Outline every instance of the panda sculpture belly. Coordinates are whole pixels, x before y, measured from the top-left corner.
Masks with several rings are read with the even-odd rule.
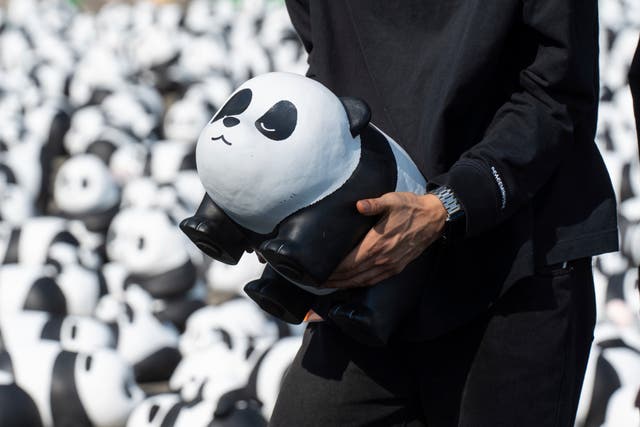
[[[263,309],[288,322],[300,323],[311,307],[325,319],[330,319],[348,334],[367,344],[378,345],[385,343],[415,302],[425,277],[424,262],[411,262],[404,272],[369,289],[337,291],[321,287],[343,258],[356,246],[380,218],[360,215],[355,207],[358,200],[378,197],[388,192],[405,191],[424,194],[427,183],[405,151],[370,122],[370,109],[364,102],[353,98],[339,98],[318,82],[301,76],[287,73],[269,73],[250,80],[237,89],[201,133],[196,148],[196,160],[199,176],[207,192],[196,214],[181,223],[181,228],[202,251],[222,262],[236,264],[245,250],[254,250],[269,263],[262,278],[247,285],[245,290]]]

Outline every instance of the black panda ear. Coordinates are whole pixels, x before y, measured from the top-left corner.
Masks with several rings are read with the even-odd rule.
[[[91,143],[87,148],[86,151],[87,154],[93,154],[100,158],[107,166],[111,158],[117,147],[111,141],[105,140],[100,139]]]
[[[353,137],[359,135],[362,129],[367,126],[371,118],[371,112],[370,108],[366,102],[358,98],[350,97],[339,97],[346,111],[350,125],[350,130]]]

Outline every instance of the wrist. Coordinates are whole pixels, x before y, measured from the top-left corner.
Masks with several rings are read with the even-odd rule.
[[[451,189],[445,186],[441,186],[430,191],[428,194],[432,195],[439,200],[446,213],[446,218],[442,234],[442,238],[446,240],[457,240],[463,237],[466,233],[466,220],[462,206]]]
[[[421,197],[423,198],[425,209],[430,218],[432,218],[436,225],[437,231],[441,234],[445,227],[446,221],[448,217],[448,213],[444,205],[440,199],[436,196],[429,193]]]

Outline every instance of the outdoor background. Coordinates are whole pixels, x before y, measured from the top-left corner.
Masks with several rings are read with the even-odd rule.
[[[268,420],[283,376],[300,343],[301,327],[292,327],[269,318],[241,293],[244,285],[261,274],[262,265],[249,254],[235,268],[215,262],[202,255],[179,231],[177,223],[194,213],[204,193],[195,170],[193,149],[199,132],[234,89],[253,76],[276,70],[304,74],[307,58],[291,26],[282,0],[105,1],[93,0],[0,0],[0,350],[0,425],[56,425],[67,415],[83,426],[262,426]],[[619,204],[621,251],[594,259],[598,322],[578,413],[577,426],[636,427],[640,426],[640,300],[637,289],[637,267],[640,262],[640,165],[627,72],[640,32],[640,0],[600,0],[601,98],[597,142],[609,170]],[[74,354],[75,372],[59,370],[64,351]]]

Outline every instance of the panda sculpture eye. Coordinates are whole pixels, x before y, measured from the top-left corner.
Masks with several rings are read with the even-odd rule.
[[[239,115],[247,109],[250,104],[252,97],[252,91],[249,89],[243,89],[238,92],[231,97],[227,102],[218,112],[213,118],[210,123],[213,123],[222,118],[229,116]]]
[[[150,407],[150,409],[148,418],[148,422],[151,423],[154,419],[158,412],[160,408],[159,405],[155,404]]]
[[[91,357],[90,355],[86,357],[85,362],[85,369],[86,371],[90,371],[92,363],[92,355]]]
[[[292,134],[295,129],[297,122],[297,110],[294,104],[289,101],[284,100],[278,102],[274,105],[262,116],[255,122],[256,128],[266,137],[272,140],[279,141],[286,139]]]
[[[88,179],[87,178],[83,178],[81,182],[82,188],[87,188],[89,185]]]
[[[145,241],[144,237],[140,237],[138,240],[138,245],[137,245],[139,250],[140,250],[144,249],[145,245]]]

